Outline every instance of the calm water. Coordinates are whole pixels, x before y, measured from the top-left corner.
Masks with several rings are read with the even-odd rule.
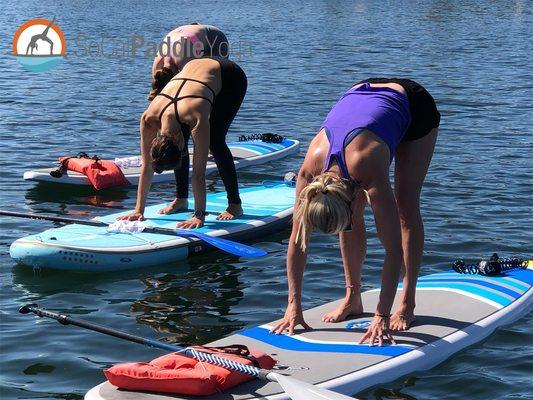
[[[255,2],[230,1],[132,2],[5,1],[0,15],[2,33],[0,73],[1,193],[1,207],[91,217],[134,206],[135,191],[113,191],[95,195],[91,191],[38,187],[20,180],[24,169],[49,165],[52,158],[82,150],[108,157],[138,152],[138,118],[146,104],[151,61],[139,52],[135,57],[120,54],[133,35],[142,36],[146,42],[158,40],[177,25],[195,20],[220,26],[234,44],[233,50],[249,77],[249,91],[230,136],[265,131],[279,131],[301,140],[304,149],[333,103],[350,84],[369,76],[406,75],[424,84],[437,100],[442,116],[441,134],[422,198],[427,240],[422,274],[446,269],[455,258],[478,258],[496,251],[504,255],[532,256],[532,133],[531,4],[526,1],[413,1],[381,2],[363,1]],[[0,233],[0,270],[1,354],[0,397],[7,399],[52,398],[77,399],[103,378],[101,369],[119,361],[148,359],[161,353],[125,342],[18,314],[17,307],[31,301],[142,335],[177,343],[203,343],[282,315],[286,300],[285,259],[288,231],[264,238],[258,245],[270,251],[268,258],[244,263],[222,253],[205,254],[185,262],[137,271],[93,275],[46,271],[39,274],[14,264],[8,254],[9,244],[16,238],[50,227],[47,223],[3,218]],[[531,313],[514,324],[498,331],[483,343],[462,352],[432,370],[358,394],[358,398],[498,398],[517,399],[532,398],[533,317]],[[53,71],[37,74],[25,72],[9,53],[14,30],[27,19],[54,16],[66,35],[69,58]],[[308,308],[343,295],[342,270],[336,239],[323,236],[312,243],[303,301]],[[302,155],[239,173],[242,186],[298,168]],[[364,289],[378,285],[382,256],[369,215],[369,250],[363,273]],[[150,202],[170,200],[172,186],[160,185],[152,192]],[[222,187],[216,176],[209,181],[213,190]]]

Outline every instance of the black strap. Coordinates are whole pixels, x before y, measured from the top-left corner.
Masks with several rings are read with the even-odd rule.
[[[189,78],[175,78],[170,81],[181,80],[182,82],[177,91],[174,97],[171,96],[164,93],[157,94],[157,96],[162,96],[170,100],[168,104],[164,106],[159,115],[160,122],[163,114],[172,103],[174,105],[174,109],[176,120],[180,124],[182,131],[188,128],[187,124],[182,123],[179,117],[178,108],[178,101],[187,98],[197,98],[205,100],[209,102],[212,108],[213,106],[213,102],[212,100],[206,97],[198,95],[189,95],[178,97],[187,81],[191,81],[203,84],[205,86],[213,93],[213,100],[216,96],[214,90],[208,85],[201,81],[195,79]]]
[[[260,140],[266,143],[279,143],[283,142],[284,138],[282,135],[274,133],[263,133],[261,134],[260,134],[241,135],[238,140],[241,142],[245,141],[249,141]]]
[[[96,155],[95,155],[91,158],[87,153],[83,152],[79,152],[76,156],[71,157],[67,157],[60,161],[59,166],[56,170],[50,171],[50,175],[55,178],[61,178],[66,171],[68,170],[67,165],[67,163],[70,159],[75,158],[93,159],[96,163],[97,162],[101,159]]]
[[[195,79],[189,78],[176,77],[176,78],[171,79],[171,81],[177,80],[190,81],[202,84],[203,85],[209,89],[212,93],[214,99],[216,96],[216,94],[214,90],[208,85],[204,82]]]

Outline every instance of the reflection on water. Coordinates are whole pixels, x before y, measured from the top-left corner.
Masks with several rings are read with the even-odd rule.
[[[131,311],[135,313],[137,322],[151,326],[156,331],[172,336],[165,338],[172,343],[187,344],[204,343],[220,337],[221,333],[228,334],[241,328],[245,325],[231,316],[231,308],[239,303],[243,297],[242,286],[238,278],[239,270],[231,264],[206,264],[183,275],[167,274],[152,275],[142,277],[141,281],[144,285],[143,298],[134,302],[131,307]]]
[[[66,214],[76,214],[75,206],[83,205],[120,210],[124,209],[123,202],[130,197],[135,197],[136,190],[131,188],[121,188],[98,191],[91,187],[39,183],[28,189],[25,194],[26,206],[33,211],[38,212],[52,212]]]
[[[388,389],[384,388],[378,388],[372,391],[372,395],[375,400],[397,399],[400,400],[416,400],[416,398],[408,394],[402,392],[403,389],[407,387],[414,386],[417,379],[413,377],[409,377],[403,381],[401,387],[399,388]]]

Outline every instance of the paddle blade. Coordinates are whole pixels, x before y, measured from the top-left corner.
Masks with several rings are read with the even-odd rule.
[[[257,258],[267,255],[266,251],[250,246],[229,240],[210,236],[209,235],[191,230],[177,230],[177,235],[187,237],[196,237],[219,249],[238,256],[243,257]]]
[[[268,375],[270,379],[274,374],[274,378],[280,385],[289,397],[293,400],[354,400],[354,398],[319,387],[287,376],[273,373]]]

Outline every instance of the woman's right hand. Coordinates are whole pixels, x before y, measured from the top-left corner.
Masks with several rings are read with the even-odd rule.
[[[395,345],[396,343],[391,334],[390,326],[390,317],[381,315],[376,313],[372,321],[370,326],[365,334],[361,338],[358,342],[358,344],[363,344],[369,338],[369,345],[372,346],[377,342],[379,346],[382,346],[385,340],[389,340],[392,345]]]
[[[132,213],[131,214],[118,217],[117,220],[123,220],[134,221],[138,220],[141,221],[145,220],[145,219],[142,212],[136,210]]]
[[[290,303],[287,308],[285,315],[282,321],[275,326],[270,332],[277,334],[281,334],[288,329],[290,335],[294,335],[294,328],[300,324],[305,330],[310,330],[312,329],[304,320],[302,311],[301,306]]]

